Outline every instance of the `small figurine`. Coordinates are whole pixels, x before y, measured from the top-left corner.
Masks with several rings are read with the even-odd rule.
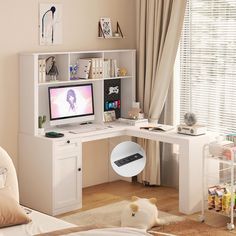
[[[119,75],[122,76],[126,76],[127,74],[127,69],[125,68],[120,68],[119,71]]]
[[[140,108],[130,108],[132,109],[128,111],[128,117],[131,119],[138,119],[139,118],[139,114],[141,110]]]
[[[49,75],[51,79],[49,80],[56,81],[57,77],[59,73],[56,65],[56,60],[54,56],[50,56],[50,57],[46,59],[47,68],[46,73],[46,75]]]

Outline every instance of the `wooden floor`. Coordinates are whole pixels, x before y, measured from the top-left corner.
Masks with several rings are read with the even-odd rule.
[[[123,181],[116,181],[109,183],[103,184],[83,189],[83,210],[89,209],[123,200],[130,200],[132,196],[136,196],[145,198],[149,198],[153,197],[157,198],[157,205],[159,209],[168,212],[178,212],[178,190],[172,188],[164,187],[153,187],[145,186],[139,183],[135,182],[136,183],[131,183]]]
[[[157,206],[159,210],[175,215],[183,216],[191,220],[199,221],[199,212],[188,216],[183,214],[178,211],[178,190],[173,188],[167,187],[154,187],[144,186],[139,183],[133,183],[122,181],[117,181],[115,182],[107,183],[94,186],[83,189],[83,208],[76,211],[70,212],[58,216],[56,217],[60,218],[64,216],[68,216],[77,212],[85,211],[94,208],[124,200],[130,200],[131,196],[136,196],[144,198],[149,198],[153,197],[157,198]],[[216,214],[211,214],[210,212],[206,214],[206,220],[205,222],[209,225],[217,227],[221,227],[221,229],[226,229],[226,225],[230,218]],[[230,232],[236,234],[236,230]]]
[[[183,215],[178,212],[178,190],[173,188],[165,187],[157,187],[145,186],[137,182],[133,183],[122,181],[114,181],[116,182],[107,183],[94,186],[83,189],[83,205],[82,209],[64,214],[59,216],[59,217],[72,214],[79,211],[83,211],[116,202],[123,200],[129,200],[133,195],[144,198],[150,198],[154,197],[157,198],[157,206],[160,210],[171,213],[177,215]]]

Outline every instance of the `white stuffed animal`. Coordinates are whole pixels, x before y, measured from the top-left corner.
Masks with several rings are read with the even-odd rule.
[[[166,223],[164,221],[158,218],[158,210],[155,204],[157,202],[156,198],[152,198],[148,199],[144,198],[139,198],[135,196],[132,197],[132,202],[126,206],[123,210],[121,214],[121,226],[124,227],[130,227],[148,230],[157,225],[161,225]]]

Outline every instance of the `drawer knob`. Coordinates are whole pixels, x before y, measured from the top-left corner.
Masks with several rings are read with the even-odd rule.
[[[70,142],[70,140],[67,140],[68,145]]]
[[[81,171],[81,168],[78,168],[78,171]]]

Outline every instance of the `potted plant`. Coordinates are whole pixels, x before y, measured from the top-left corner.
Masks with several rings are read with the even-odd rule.
[[[46,121],[46,115],[42,115],[44,116],[39,116],[38,119],[38,134],[40,135],[44,134],[44,130],[43,125]]]

